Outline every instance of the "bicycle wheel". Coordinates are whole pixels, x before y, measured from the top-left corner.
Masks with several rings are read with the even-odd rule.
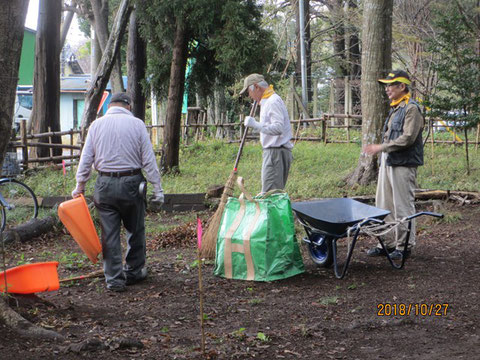
[[[2,229],[13,227],[26,222],[38,216],[38,201],[33,191],[26,185],[21,182],[14,179],[2,179],[0,182],[0,191],[4,214],[2,217]]]

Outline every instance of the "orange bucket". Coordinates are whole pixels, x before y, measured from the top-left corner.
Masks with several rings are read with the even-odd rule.
[[[0,273],[0,292],[5,292],[5,272],[7,279],[7,284],[6,288],[9,293],[28,294],[39,292],[54,291],[59,289],[59,282],[57,270],[58,262],[45,262],[41,263],[27,264],[12,268]]]
[[[60,219],[71,235],[78,244],[82,250],[94,264],[98,261],[98,255],[102,250],[100,242],[84,197],[82,196],[61,203],[58,208],[58,214]]]

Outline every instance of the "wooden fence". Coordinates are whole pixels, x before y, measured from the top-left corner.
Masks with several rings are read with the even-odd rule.
[[[22,156],[21,165],[26,169],[30,163],[42,164],[67,160],[75,160],[79,159],[83,144],[74,140],[82,131],[71,129],[67,131],[40,133],[42,134],[27,134],[26,120],[22,120],[20,124],[20,136],[13,139],[9,144],[9,148],[21,149]],[[352,137],[352,131],[356,131],[356,135],[361,133],[361,115],[335,114],[324,114],[320,117],[294,120],[290,121],[294,131],[293,141],[317,141],[325,143],[358,143],[360,139]],[[207,137],[213,137],[225,140],[229,142],[239,142],[243,134],[244,129],[243,122],[243,116],[239,116],[240,121],[236,123],[221,122],[216,124],[198,123],[189,122],[187,117],[181,126],[183,143],[187,145],[192,141],[198,141],[203,140]],[[444,124],[433,121],[431,126],[434,130],[447,129],[451,132],[452,140],[435,139],[437,131],[430,132],[429,143],[434,144],[452,144],[456,145],[463,144],[463,140],[459,138],[456,132],[451,130]],[[159,130],[163,129],[165,125],[146,125],[153,144],[159,146],[161,142],[159,139],[161,134]],[[31,157],[28,150],[35,147],[49,147],[51,156],[41,158]],[[345,129],[344,139],[339,139],[329,134],[329,129]],[[319,129],[319,136],[302,136],[300,131],[309,128]],[[68,137],[68,143],[53,144],[51,139],[56,136]],[[480,130],[480,123],[476,131],[476,141],[468,141],[478,149]],[[54,156],[52,151],[57,148],[62,148],[62,155]],[[252,135],[246,137],[250,140],[258,139],[258,136]],[[42,138],[49,138],[48,142],[38,142]],[[35,167],[45,167],[40,165]]]

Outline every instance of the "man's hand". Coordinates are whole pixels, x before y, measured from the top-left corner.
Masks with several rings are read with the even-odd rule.
[[[73,190],[71,194],[72,198],[76,198],[84,194],[85,189],[85,185],[83,184],[77,184],[76,188]]]
[[[260,123],[256,121],[254,117],[248,116],[246,116],[245,119],[244,123],[245,127],[250,127],[258,130],[262,128],[261,127]]]
[[[150,208],[155,211],[159,211],[161,208],[164,202],[164,196],[163,192],[159,192],[150,197]]]
[[[363,152],[368,155],[374,155],[382,151],[382,146],[378,144],[368,144],[370,145],[366,145],[363,149]]]

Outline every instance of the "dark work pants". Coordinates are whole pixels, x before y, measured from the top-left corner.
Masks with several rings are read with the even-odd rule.
[[[98,176],[95,186],[94,202],[100,217],[102,233],[101,235],[104,273],[107,284],[114,285],[120,285],[125,283],[126,277],[136,278],[144,266],[146,258],[145,225],[144,221],[145,211],[145,201],[139,193],[139,185],[144,179],[143,175],[139,175],[120,177]],[[122,264],[122,250],[120,234],[122,222],[126,230],[127,249],[125,259],[125,265]]]

